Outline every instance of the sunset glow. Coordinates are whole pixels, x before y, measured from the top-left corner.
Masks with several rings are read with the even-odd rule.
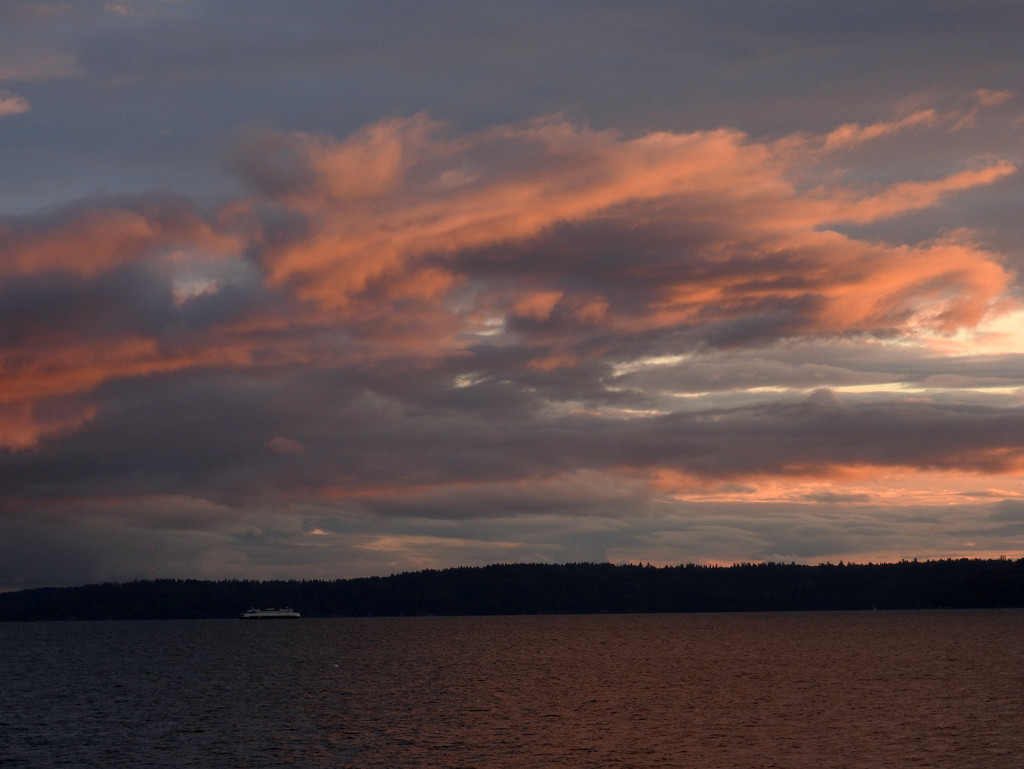
[[[809,46],[790,7],[760,31],[706,10],[637,9],[630,29],[592,8],[573,16],[538,5],[534,33],[485,2],[497,40],[442,2],[429,27],[451,24],[462,60],[375,8],[353,17],[345,4],[296,4],[294,27],[281,28],[282,8],[256,3],[241,18],[219,4],[145,0],[114,9],[108,4],[17,3],[0,12],[5,35],[35,42],[0,56],[0,116],[6,186],[0,202],[0,589],[150,577],[336,578],[508,561],[702,563],[1024,556],[1024,173],[1024,102],[1008,20],[983,13],[962,31],[960,55],[910,67],[916,49],[947,45],[946,28],[928,13],[909,39],[878,38],[889,10],[847,18],[852,2],[813,12],[833,53]],[[551,45],[551,30],[572,31],[573,47]]]

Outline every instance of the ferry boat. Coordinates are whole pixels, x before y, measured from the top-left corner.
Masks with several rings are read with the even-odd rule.
[[[240,619],[292,619],[301,617],[301,614],[287,607],[281,608],[250,608],[240,615]]]

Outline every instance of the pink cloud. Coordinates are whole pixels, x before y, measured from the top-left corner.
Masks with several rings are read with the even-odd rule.
[[[31,104],[29,100],[23,97],[6,90],[0,90],[0,116],[20,114],[31,110]]]
[[[0,376],[15,445],[27,445],[52,429],[41,421],[33,433],[31,403],[93,390],[105,381],[206,367],[329,365],[394,357],[440,358],[463,353],[479,341],[524,348],[521,365],[543,373],[614,352],[623,358],[633,337],[682,329],[701,340],[702,328],[776,319],[766,336],[956,331],[1008,306],[1012,276],[999,257],[962,232],[915,244],[891,244],[836,232],[835,223],[865,224],[940,205],[947,196],[996,182],[1015,172],[1013,164],[1000,160],[930,180],[906,180],[866,189],[849,181],[833,163],[837,150],[906,131],[930,129],[945,118],[930,109],[869,126],[845,125],[821,136],[801,135],[761,142],[734,130],[650,134],[631,138],[550,117],[458,136],[424,116],[383,120],[341,140],[321,135],[262,132],[249,136],[234,165],[256,193],[206,216],[171,198],[92,202],[44,216],[0,222],[0,277],[39,280],[56,275],[87,285],[128,267],[144,267],[183,316],[195,308],[220,306],[224,270],[209,272],[209,263],[258,264],[245,309],[213,315],[199,335],[128,326],[111,333],[73,327],[26,332],[23,343],[0,348]]]
[[[30,219],[0,221],[0,276],[30,275],[40,273],[64,273],[85,278],[92,277],[123,264],[138,262],[157,251],[179,245],[223,250],[238,247],[233,237],[217,234],[213,227],[179,201],[155,199],[134,200],[128,206],[114,202],[91,202],[56,214]]]
[[[302,444],[296,440],[281,436],[275,436],[266,444],[273,452],[281,454],[301,454],[304,450]]]
[[[998,181],[1017,169],[1001,161],[934,180],[899,182],[866,191],[839,179],[804,190],[799,181],[808,166],[822,162],[820,147],[835,149],[937,121],[934,111],[922,110],[890,123],[843,127],[823,137],[794,137],[778,143],[759,143],[735,131],[660,133],[629,139],[552,119],[496,128],[456,139],[442,136],[442,128],[422,117],[388,120],[341,141],[305,135],[274,136],[275,156],[241,159],[241,166],[286,208],[300,213],[307,225],[299,235],[268,243],[261,256],[270,281],[340,317],[358,316],[381,301],[417,300],[437,306],[452,289],[475,279],[471,261],[452,258],[472,251],[542,249],[554,227],[610,222],[621,231],[659,227],[680,246],[702,231],[699,256],[678,252],[676,276],[647,285],[646,311],[615,312],[615,275],[593,273],[584,316],[613,326],[637,328],[743,315],[754,304],[813,296],[822,307],[803,321],[806,333],[869,330],[873,324],[900,325],[900,318],[928,319],[943,330],[976,322],[1004,290],[1010,277],[994,255],[968,245],[887,246],[829,232],[830,222],[870,223],[937,205],[947,195]],[[540,318],[581,303],[561,285],[521,274],[509,276],[514,292],[488,290],[476,296],[492,304],[487,311]],[[551,250],[551,275],[567,275],[585,256]],[[649,258],[638,239],[629,269],[639,275]],[[692,280],[677,277],[694,259],[715,269],[694,271]]]
[[[935,124],[937,117],[936,112],[931,109],[917,110],[906,117],[864,126],[854,123],[845,124],[833,130],[824,136],[823,145],[825,150],[845,149],[880,137],[917,127],[925,127]]]

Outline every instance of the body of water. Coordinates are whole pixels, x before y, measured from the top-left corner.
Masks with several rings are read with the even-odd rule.
[[[595,767],[730,767],[927,767],[1017,769],[1024,767],[1024,610],[977,611],[323,619],[276,622],[213,621],[0,623],[0,767],[310,767]]]

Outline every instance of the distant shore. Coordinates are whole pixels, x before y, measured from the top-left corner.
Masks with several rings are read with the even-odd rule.
[[[305,617],[583,613],[633,613],[971,608],[1024,608],[1024,560],[951,559],[874,564],[838,564],[752,563],[721,567],[689,564],[663,567],[587,563],[563,564],[503,564],[401,573],[389,576],[338,580],[268,581],[232,580],[211,581],[162,579],[56,588],[39,588],[0,594],[0,621],[231,618],[249,606],[293,606]]]

